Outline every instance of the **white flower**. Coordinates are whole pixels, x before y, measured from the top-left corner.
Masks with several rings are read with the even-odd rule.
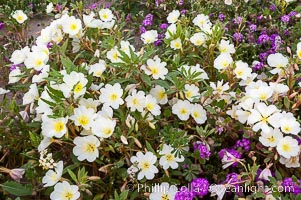
[[[231,45],[229,40],[226,40],[222,39],[219,44],[218,48],[219,48],[220,53],[224,53],[233,54],[235,53],[235,49],[233,44],[232,43]]]
[[[59,161],[55,167],[55,171],[53,170],[48,170],[42,180],[42,182],[44,185],[44,187],[49,187],[55,185],[60,179],[62,175],[63,169],[63,161]]]
[[[52,119],[54,118],[49,118],[46,116],[41,119],[43,119],[42,124],[42,134],[47,137],[53,137],[60,138],[66,133],[67,133],[66,123],[68,122],[68,117],[62,118],[64,117],[60,118]]]
[[[270,64],[268,65],[276,69],[274,69],[270,71],[272,74],[282,74],[285,69],[287,68],[288,62],[288,58],[284,56],[280,53],[276,53],[274,54],[270,54],[267,59],[267,63]]]
[[[97,158],[99,157],[99,153],[98,148],[100,146],[100,142],[98,138],[92,135],[87,135],[89,136],[81,137],[76,137],[73,142],[76,146],[73,149],[73,154],[78,157],[76,158],[80,161],[82,161],[86,159],[88,162],[92,162]]]
[[[193,24],[197,26],[202,30],[207,32],[211,32],[209,31],[212,25],[212,24],[209,19],[209,16],[202,14],[200,14],[196,16],[193,20]]]
[[[104,72],[106,68],[106,64],[104,60],[99,60],[99,62],[90,66],[89,73],[89,74],[93,74],[93,76],[97,77],[101,77],[103,72]]]
[[[298,155],[299,151],[298,141],[289,136],[285,136],[284,138],[279,141],[276,148],[278,153],[282,156],[286,158],[288,158],[293,157]]]
[[[257,89],[253,90],[250,92],[250,96],[256,101],[256,100],[265,101],[269,99],[273,95],[273,91],[271,87],[267,86],[262,86]]]
[[[217,94],[222,95],[225,91],[229,90],[229,84],[227,81],[224,85],[223,83],[223,79],[222,81],[218,81],[217,84],[216,84],[212,82],[210,82],[210,86],[213,90],[213,94],[215,95]]]
[[[99,137],[106,138],[110,137],[113,133],[116,125],[116,121],[108,118],[106,118],[102,116],[98,116],[95,120],[92,126],[92,133],[97,136]]]
[[[116,46],[114,47],[109,51],[108,51],[106,55],[109,60],[113,63],[119,63],[123,62],[120,58],[121,55],[120,54]]]
[[[63,93],[66,98],[69,98],[73,92],[74,95],[75,100],[76,99],[81,96],[85,94],[86,90],[86,87],[85,87],[88,82],[88,81],[83,73],[80,73],[73,71],[69,74],[64,74],[63,81],[65,82],[59,86],[60,89]]]
[[[275,82],[270,82],[269,84],[271,89],[273,90],[274,94],[279,95],[284,95],[289,91],[289,87],[287,85]]]
[[[27,56],[30,51],[29,47],[27,46],[22,49],[20,50],[15,50],[11,56],[10,61],[14,63],[15,64],[19,64],[24,62]]]
[[[10,92],[10,90],[5,90],[7,89],[0,88],[0,95],[2,95]]]
[[[247,78],[252,76],[252,70],[248,65],[247,63],[243,62],[240,60],[239,62],[238,60],[235,64],[236,68],[235,66],[234,72],[237,78],[245,80],[247,80]]]
[[[167,22],[171,24],[173,24],[177,22],[180,16],[180,11],[178,10],[172,10],[174,11],[170,12],[167,18]]]
[[[160,106],[157,103],[157,102],[156,98],[149,94],[149,95],[146,96],[145,101],[145,105],[146,109],[150,112],[155,116],[157,116],[161,114]]]
[[[191,102],[196,99],[200,97],[199,88],[195,85],[194,84],[188,85],[190,84],[185,84],[184,88],[185,88],[184,92],[186,99],[187,99]]]
[[[141,39],[144,43],[145,44],[150,44],[155,42],[158,38],[158,34],[156,30],[152,30],[148,31],[144,32],[146,33],[141,34]]]
[[[53,200],[77,200],[80,196],[79,190],[78,186],[74,185],[70,185],[68,182],[64,181],[62,183],[58,183],[54,186],[54,190],[50,195],[50,199]]]
[[[200,32],[199,33],[195,33],[190,39],[191,43],[195,45],[195,46],[199,46],[203,45],[206,41],[206,35],[204,33]]]
[[[115,85],[106,84],[106,86],[105,87],[100,89],[101,94],[99,97],[100,102],[104,104],[104,106],[110,106],[115,109],[118,109],[120,105],[122,105],[124,102],[122,98],[121,98],[123,93],[123,89],[122,89],[120,84],[118,83],[113,84]]]
[[[45,53],[39,51],[35,51],[27,54],[27,57],[24,62],[25,66],[29,69],[33,68],[38,71],[42,70],[43,68],[47,63],[49,58]]]
[[[161,62],[161,60],[157,55],[153,58],[155,59],[148,59],[147,61],[147,65],[142,65],[141,68],[145,73],[145,74],[150,75],[155,79],[160,79],[164,80],[165,78],[165,76],[168,72],[167,68],[165,66],[168,64],[165,62]]]
[[[82,106],[86,107],[87,108],[91,108],[96,112],[97,110],[98,105],[99,107],[99,100],[95,100],[91,98],[85,99],[87,98],[81,98],[79,102],[79,105]]]
[[[178,162],[182,162],[184,161],[184,157],[179,155],[176,155],[176,152],[172,152],[174,151],[174,148],[169,145],[165,144],[163,145],[163,149],[158,153],[163,156],[160,158],[159,163],[163,168],[165,170],[169,168],[169,167],[173,169],[177,169],[178,167]]]
[[[82,126],[84,129],[89,130],[91,128],[92,124],[93,121],[96,116],[95,111],[91,108],[87,108],[83,106],[79,106],[79,107],[74,109],[74,115],[71,116],[70,119],[73,120],[75,125],[78,126]]]
[[[70,36],[74,36],[78,34],[79,34],[82,29],[82,24],[80,19],[77,19],[73,16],[69,17],[67,17],[67,18],[63,20],[62,24],[62,28],[65,34],[66,33],[70,35]]]
[[[201,124],[205,123],[206,119],[207,121],[206,110],[204,110],[202,106],[198,104],[194,104],[192,107],[191,111],[191,115],[195,121],[199,124]]]
[[[279,142],[283,137],[283,135],[279,129],[274,129],[267,132],[261,132],[261,137],[260,135],[259,140],[264,146],[269,147],[276,147]]]
[[[295,118],[296,117],[287,117],[283,116],[282,118],[281,116],[280,122],[280,126],[281,130],[283,133],[296,135],[301,131],[300,126],[300,125]]]
[[[230,54],[224,53],[220,54],[214,61],[214,67],[219,70],[223,70],[229,67],[233,62],[233,60]]]
[[[276,128],[278,127],[279,119],[279,115],[276,114],[280,111],[275,107],[277,106],[271,105],[268,106],[264,103],[258,103],[255,105],[255,109],[250,109],[251,113],[249,117],[248,118],[248,124],[253,124],[253,130],[256,131],[260,130],[260,129],[264,132],[269,132],[271,129],[271,127],[267,125],[269,124]]]
[[[47,5],[46,9],[46,13],[51,13],[54,7],[52,2],[51,2]]]
[[[155,86],[155,87],[150,90],[150,94],[154,97],[155,97],[158,103],[162,105],[166,104],[168,102],[168,98],[166,92],[166,90],[162,87],[158,85]]]
[[[113,20],[114,16],[111,10],[106,8],[107,9],[101,9],[99,12],[100,19],[105,22],[108,22]]]
[[[28,92],[24,94],[23,99],[23,105],[26,105],[32,103],[36,100],[38,100],[39,96],[39,94],[38,89],[36,84],[32,84],[31,83],[30,88]]]
[[[232,5],[232,0],[224,0],[224,3],[227,5]]]
[[[13,12],[12,17],[20,24],[21,24],[28,19],[27,15],[21,10],[15,10],[17,11]]]
[[[281,156],[279,160],[280,163],[285,165],[285,167],[290,168],[299,168],[300,166],[299,155],[296,155],[298,156],[287,158],[285,158]]]
[[[301,43],[300,41],[297,45],[297,52],[296,53],[299,59],[301,59]]]
[[[211,193],[210,197],[211,196],[217,196],[217,200],[222,200],[224,195],[227,190],[227,189],[226,185],[222,184],[218,185],[212,184],[214,185],[210,185],[209,190]]]
[[[171,24],[167,29],[165,34],[165,38],[168,39],[175,34],[177,29],[176,24]]]
[[[95,14],[93,11],[88,15],[83,14],[83,20],[86,27],[93,28],[99,28],[101,27],[103,22],[99,19],[95,19],[94,16],[95,18]]]
[[[149,197],[150,200],[174,200],[176,194],[178,190],[176,186],[175,185],[171,185],[171,186],[166,182],[164,182],[160,185],[158,185],[156,184],[152,191],[152,192]]]
[[[145,106],[145,93],[142,91],[137,92],[137,90],[135,89],[133,90],[132,90],[131,94],[127,96],[125,100],[127,104],[127,107],[130,108],[131,112],[133,112],[137,110],[142,113]]]
[[[268,181],[269,181],[269,177],[273,177],[270,169],[269,168],[273,165],[271,164],[270,164],[263,170],[262,171],[259,175],[258,178],[261,179]]]
[[[44,151],[53,141],[54,143],[54,139],[53,138],[45,137],[44,137],[42,141],[40,143],[38,147],[38,152]]]
[[[183,121],[184,121],[188,120],[190,113],[191,115],[192,107],[193,107],[191,103],[189,101],[185,100],[184,101],[182,100],[178,100],[177,103],[175,103],[172,107],[172,113],[176,115]]]
[[[182,47],[182,43],[180,38],[178,38],[176,39],[171,41],[170,43],[170,47],[175,50],[183,48]]]
[[[154,164],[156,163],[157,159],[157,157],[151,152],[146,152],[144,155],[142,152],[138,152],[137,151],[136,156],[132,156],[130,160],[131,160],[132,163],[137,163],[137,166],[140,171],[137,178],[139,180],[144,179],[142,178],[146,177],[146,179],[151,180],[153,179],[156,173],[158,173],[158,169],[157,168]]]

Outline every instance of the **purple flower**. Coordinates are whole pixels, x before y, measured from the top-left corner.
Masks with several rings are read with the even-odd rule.
[[[145,26],[151,26],[153,23],[153,15],[152,14],[148,14],[148,16],[147,14],[142,22],[142,25]]]
[[[239,183],[241,180],[240,175],[234,172],[229,174],[226,177],[225,183],[230,184],[235,187],[235,190],[236,194],[240,195],[243,191],[241,191],[241,187],[239,187]]]
[[[257,29],[257,25],[253,24],[251,24],[250,26],[249,24],[250,32],[255,32]]]
[[[240,147],[246,151],[249,151],[250,149],[250,144],[251,144],[250,140],[249,140],[245,138],[240,139],[242,140],[237,140],[235,146],[234,144],[234,148],[236,148],[236,149]]]
[[[48,48],[48,49],[52,47],[54,45],[50,42],[49,42],[46,47]]]
[[[261,70],[264,66],[263,62],[257,62],[257,63],[253,65],[253,70],[256,71]],[[265,60],[265,59],[267,56],[266,54],[266,57],[265,56],[263,60]]]
[[[243,38],[243,35],[241,33],[237,32],[235,34],[234,32],[233,39],[234,41],[238,42],[242,42]]]
[[[294,182],[293,182],[292,178],[285,178],[282,183],[282,187],[283,186],[285,190],[284,190],[285,192],[294,193],[295,196],[301,193],[301,183],[300,179],[298,182],[300,183],[298,184]]]
[[[288,23],[290,19],[290,16],[288,15],[284,15],[281,17],[281,21],[285,23]]]
[[[231,21],[235,24],[241,24],[242,22],[242,17],[239,16],[235,18]]]
[[[193,200],[194,196],[195,195],[191,192],[189,190],[187,187],[181,187],[180,191],[177,192],[175,196],[174,200]]]
[[[209,183],[207,179],[201,178],[196,178],[198,179],[194,179],[191,183],[191,189],[194,195],[201,197],[206,196],[204,195],[208,194],[209,187]]]
[[[186,11],[188,10],[184,9],[182,11],[181,9],[181,14],[184,15],[188,12]]]
[[[257,44],[262,44],[267,42],[271,39],[270,38],[267,34],[264,33],[260,35],[257,41]]]
[[[286,36],[290,35],[290,33],[288,29],[286,29],[285,31],[284,29],[284,33]]]
[[[259,59],[263,62],[264,62],[268,56],[269,54],[266,52],[262,52],[261,54],[260,52]],[[259,66],[258,65],[258,67],[259,67]]]
[[[16,69],[17,67],[17,65],[13,64],[10,66],[10,71],[12,71]]]
[[[204,159],[208,158],[211,154],[211,153],[206,144],[202,142],[198,141],[194,143],[194,151],[199,151],[200,153],[200,157]]]
[[[157,8],[163,1],[164,0],[157,0],[155,2]]]
[[[4,22],[0,22],[0,30],[1,30],[5,27],[5,23]]]
[[[56,9],[56,10],[61,11],[62,7],[62,5],[61,4],[57,4]]]
[[[131,21],[131,14],[129,12],[126,17],[126,21]]]
[[[219,17],[219,21],[223,22],[225,20],[226,16],[222,13],[220,15],[219,13],[218,19]]]
[[[93,3],[92,5],[88,6],[88,10],[89,9],[93,10],[97,8],[97,3]]]
[[[179,6],[182,6],[184,4],[184,0],[179,0],[178,3]]]
[[[111,7],[111,3],[109,2],[107,2],[104,7],[105,8],[110,8]]]
[[[167,23],[163,23],[159,26],[160,28],[161,29],[163,30],[168,28],[168,24]]]
[[[146,28],[144,26],[140,26],[140,34],[142,34],[146,32]]]
[[[271,5],[270,5],[269,9],[271,10],[269,11],[274,11],[278,8],[273,4]]]
[[[157,46],[161,45],[163,41],[162,40],[158,40],[154,42],[155,46]]]
[[[31,1],[28,6],[31,10],[32,9],[34,8],[34,5]]]
[[[293,11],[292,11],[287,15],[291,17],[292,17],[296,15],[297,15],[297,12]]]

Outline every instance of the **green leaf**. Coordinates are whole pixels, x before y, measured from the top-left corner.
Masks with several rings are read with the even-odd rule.
[[[34,147],[38,147],[38,146],[40,142],[40,138],[36,133],[30,132],[29,131],[29,135],[30,137],[31,143],[33,146]]]
[[[16,182],[10,181],[8,181],[0,185],[4,191],[5,191],[16,196],[23,196],[32,195],[32,191],[33,193],[31,186],[26,186]]]
[[[157,154],[156,153],[152,147],[149,142],[146,141],[146,145],[147,149],[153,153],[153,154]]]
[[[65,68],[67,72],[68,73],[72,73],[70,72],[75,70],[73,69],[77,69],[73,62],[67,57],[61,57],[61,60],[62,64]]]
[[[141,79],[149,86],[151,86],[151,80],[149,76],[143,73],[142,75],[141,73]]]
[[[67,169],[68,173],[72,179],[73,181],[77,183],[78,181],[75,174],[74,175],[74,171],[73,173],[70,169]]]

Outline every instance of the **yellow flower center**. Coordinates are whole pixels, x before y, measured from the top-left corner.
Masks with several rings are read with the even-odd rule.
[[[136,98],[135,97],[132,101],[133,105],[138,105],[139,104],[139,100]]]
[[[90,152],[90,153],[95,151],[96,149],[96,148],[95,144],[90,144],[92,143],[88,144],[87,143],[85,150],[87,151],[85,152]]]
[[[261,93],[259,96],[259,99],[264,101],[265,100],[267,99],[267,95],[265,93]]]
[[[165,98],[165,94],[166,95],[164,91],[160,91],[158,94],[160,100],[161,99]]]
[[[37,66],[41,66],[43,63],[43,61],[39,59],[35,61],[35,65]]]
[[[77,28],[77,24],[74,23],[70,25],[70,29],[73,31],[75,31]]]
[[[64,197],[69,200],[73,198],[74,195],[72,195],[74,194],[68,191],[65,195]]]
[[[287,125],[285,126],[284,127],[284,131],[286,132],[290,132],[291,131],[291,127]]]
[[[151,67],[151,71],[153,75],[157,75],[159,72],[158,68],[156,67]]]
[[[291,151],[291,147],[287,144],[283,144],[282,146],[282,150],[286,152],[290,152]]]
[[[19,15],[18,17],[17,15],[17,21],[22,21],[23,20],[23,16]]]
[[[89,120],[87,116],[82,115],[82,117],[81,115],[78,119],[79,124],[83,126],[87,125],[89,122]]]
[[[103,19],[108,19],[108,14],[107,13],[103,13],[102,16]]]
[[[196,118],[199,118],[200,116],[201,115],[197,112],[193,112],[193,116]]]
[[[161,200],[169,200],[168,195],[167,194],[163,194],[161,198]]]
[[[166,154],[166,160],[169,161],[173,161],[174,160],[174,156],[171,154]]]
[[[187,109],[183,108],[181,109],[180,110],[180,114],[184,115],[187,114]]]
[[[103,131],[104,134],[109,135],[112,133],[112,129],[110,128],[104,128]]]
[[[141,166],[142,171],[143,170],[146,170],[150,168],[150,163],[148,162],[143,162]]]
[[[116,93],[114,93],[110,95],[110,100],[112,101],[116,101],[118,97]]]
[[[175,42],[174,45],[175,48],[177,49],[181,48],[181,43],[179,42]]]
[[[272,136],[268,138],[268,141],[272,143],[276,142],[275,141],[275,138]]]
[[[240,70],[238,71],[237,72],[237,76],[241,76],[243,73],[244,72]]]
[[[268,119],[268,117],[262,117],[261,122],[266,123],[267,123]]]
[[[147,102],[146,107],[149,111],[153,110],[154,106],[152,103],[148,103]]]
[[[222,65],[224,68],[228,67],[229,63],[227,61],[223,61],[222,64]]]
[[[117,52],[114,52],[113,55],[113,59],[116,60],[118,59],[118,56]]]
[[[64,123],[60,121],[58,123],[57,121],[54,125],[55,132],[61,132],[64,128]]]
[[[192,92],[191,91],[187,91],[185,94],[187,98],[191,98],[192,96]]]
[[[84,86],[80,83],[79,83],[75,86],[74,91],[74,93],[78,93],[82,91],[83,87]]]

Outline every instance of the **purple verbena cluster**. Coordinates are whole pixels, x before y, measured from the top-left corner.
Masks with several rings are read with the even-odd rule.
[[[211,154],[211,153],[208,147],[205,143],[198,141],[194,143],[194,151],[199,151],[200,153],[200,157],[204,159],[208,158]]]

